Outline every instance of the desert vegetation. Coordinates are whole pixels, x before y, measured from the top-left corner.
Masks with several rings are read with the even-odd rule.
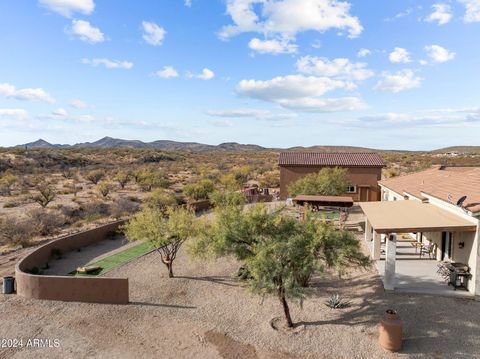
[[[209,152],[165,151],[150,149],[113,148],[109,149],[78,148],[72,149],[56,148],[48,149],[0,148],[0,212],[1,218],[0,251],[8,251],[35,243],[51,235],[63,234],[132,215],[138,210],[147,207],[164,211],[173,204],[183,205],[206,200],[219,203],[242,200],[237,197],[221,195],[221,191],[233,192],[248,184],[275,189],[279,186],[278,152],[268,150],[237,152],[213,151]],[[426,168],[432,165],[480,165],[480,154],[469,153],[452,156],[448,154],[424,152],[389,152],[380,153],[387,165],[382,176],[391,177]],[[55,230],[38,230],[39,226],[34,224],[31,214],[33,210],[55,219]],[[315,187],[315,181],[308,177],[302,185],[304,190],[333,194],[334,190]],[[4,223],[17,223],[7,227]]]

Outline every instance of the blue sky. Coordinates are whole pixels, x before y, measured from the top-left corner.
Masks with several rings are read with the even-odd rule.
[[[74,143],[94,140],[107,136],[148,141],[166,139],[214,144],[232,141],[278,147],[321,145],[351,145],[381,148],[430,149],[452,145],[480,145],[480,46],[480,0],[396,1],[282,0],[169,0],[147,1],[68,0],[0,1],[0,145],[8,146],[41,138],[54,143]]]

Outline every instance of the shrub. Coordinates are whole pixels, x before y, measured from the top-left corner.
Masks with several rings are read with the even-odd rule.
[[[103,183],[98,184],[96,188],[99,194],[100,194],[105,198],[106,198],[112,189],[113,187],[111,183],[107,182],[101,182]]]
[[[18,177],[12,174],[7,172],[0,179],[0,192],[4,193],[6,195],[11,195],[11,190],[14,185],[18,182]]]
[[[80,209],[81,217],[86,219],[88,221],[94,220],[99,218],[108,216],[110,213],[110,208],[108,204],[100,201],[94,201],[83,204]]]
[[[60,232],[60,227],[64,224],[64,220],[56,213],[43,209],[35,209],[28,212],[27,215],[33,229],[34,233],[43,236],[47,236],[56,234]]]
[[[150,196],[146,198],[144,203],[146,207],[152,209],[157,210],[161,212],[165,212],[168,207],[177,204],[174,196],[164,190],[160,189],[155,189]]]
[[[130,180],[130,176],[128,172],[124,171],[120,171],[116,174],[115,179],[118,183],[120,185],[121,189],[124,189],[126,185],[129,181]]]
[[[10,217],[0,218],[0,244],[17,245],[21,245],[22,247],[26,247],[30,244],[30,240],[34,233],[34,229],[28,221],[24,219],[12,216]]]
[[[34,189],[38,192],[31,196],[32,200],[33,200],[39,204],[44,208],[46,208],[50,202],[54,200],[56,196],[56,192],[54,188],[49,184],[45,182],[41,182],[36,185]]]
[[[194,199],[195,200],[207,199],[210,194],[214,191],[215,187],[212,181],[206,179],[196,183],[187,184],[184,188],[184,194]]]
[[[317,173],[307,175],[288,186],[288,190],[289,196],[294,197],[300,194],[307,195],[326,195],[337,196],[345,193],[350,183],[348,178],[346,169],[336,167],[334,168],[323,168]]]
[[[155,169],[143,169],[137,176],[137,181],[142,191],[150,191],[154,188],[166,188],[170,184],[165,173],[161,170]]]
[[[89,181],[93,184],[97,185],[99,181],[105,176],[103,171],[98,170],[94,170],[87,173],[86,178]]]
[[[138,203],[132,201],[124,198],[117,198],[119,199],[115,200],[111,206],[111,213],[114,218],[120,218],[124,216],[132,214],[138,211],[139,207],[140,207]]]

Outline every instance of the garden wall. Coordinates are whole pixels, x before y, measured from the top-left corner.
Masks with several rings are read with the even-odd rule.
[[[40,247],[29,254],[16,265],[15,274],[17,286],[17,294],[23,297],[37,299],[118,304],[127,304],[129,300],[128,285],[128,278],[120,278],[85,277],[38,275],[28,273],[34,268],[41,268],[52,259],[52,250],[64,253],[96,243],[114,234],[125,221],[118,221],[100,227],[66,236],[50,242]]]

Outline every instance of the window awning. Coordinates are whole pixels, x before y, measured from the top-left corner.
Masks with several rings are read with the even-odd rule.
[[[475,223],[448,211],[433,205],[414,200],[402,200],[400,201],[366,202],[359,203],[362,209],[371,225],[377,233],[397,233],[420,232],[461,231],[477,231],[477,226]]]

